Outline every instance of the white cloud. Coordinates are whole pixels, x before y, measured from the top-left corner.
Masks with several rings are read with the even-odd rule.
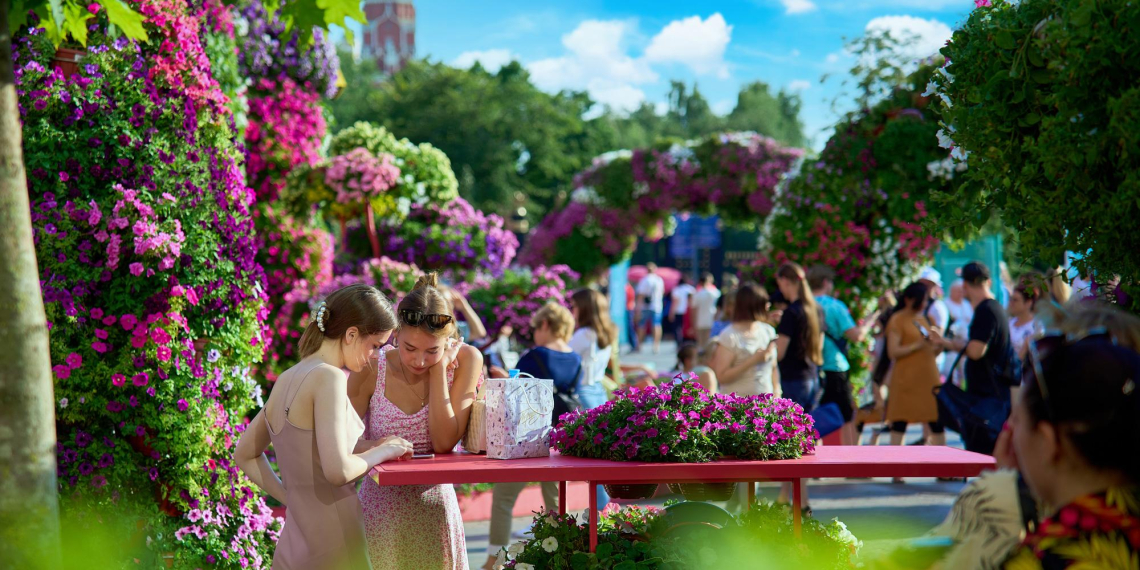
[[[817,6],[810,0],[780,0],[785,8],[785,14],[797,14],[809,12],[817,9]]]
[[[833,52],[828,54],[825,59],[827,64],[834,64],[840,61],[840,60],[844,55],[844,53],[840,51],[841,52]]]
[[[903,48],[903,55],[916,59],[929,57],[938,53],[952,34],[951,28],[944,23],[934,19],[928,20],[911,16],[899,15],[901,16],[884,16],[872,19],[866,26],[866,31],[888,31],[897,39],[906,39]]]
[[[736,100],[726,99],[715,102],[710,106],[713,112],[722,116],[729,114],[735,107]]]
[[[463,52],[450,63],[454,67],[465,69],[470,68],[475,62],[479,62],[485,69],[492,73],[496,72],[504,65],[516,58],[508,49],[492,49],[483,51],[478,50]]]
[[[803,91],[808,89],[812,87],[812,82],[805,80],[794,80],[789,83],[788,88],[789,91],[796,92]]]
[[[724,58],[725,50],[731,39],[732,26],[728,25],[720,13],[716,13],[703,20],[698,16],[672,21],[653,37],[645,53],[647,61],[665,63],[679,63],[687,66],[699,75],[713,74],[721,78],[727,78],[729,74]]]
[[[627,54],[623,45],[623,37],[633,32],[632,24],[620,21],[608,21],[588,20],[563,37],[562,42],[568,53],[560,57],[543,59],[529,63],[527,67],[535,84],[542,89],[552,91],[564,89],[586,89],[595,100],[619,109],[632,110],[645,98],[644,92],[634,86],[657,81],[658,76],[643,58],[633,58]]]

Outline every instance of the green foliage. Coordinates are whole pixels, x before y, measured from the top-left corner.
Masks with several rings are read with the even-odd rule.
[[[795,538],[790,508],[760,501],[728,526],[674,524],[667,509],[634,506],[606,509],[599,520],[597,548],[594,553],[588,552],[589,528],[571,515],[537,514],[532,527],[533,539],[514,544],[498,554],[498,564],[505,568],[519,570],[621,570],[733,568],[851,569],[861,544],[838,519],[826,524],[809,517],[803,519],[803,538]]]
[[[504,214],[512,211],[516,193],[522,193],[535,214],[541,214],[551,205],[557,191],[564,190],[573,173],[587,165],[590,158],[609,148],[588,127],[582,116],[593,104],[583,93],[565,92],[551,95],[535,88],[521,64],[514,62],[491,74],[478,65],[464,71],[439,63],[415,61],[379,86],[374,65],[365,62],[343,66],[348,85],[341,97],[329,103],[338,125],[348,125],[360,120],[375,122],[414,140],[430,143],[448,156],[459,179],[460,193],[479,210]]]
[[[13,0],[9,14],[9,31],[14,32],[28,24],[28,11],[35,12],[47,36],[55,46],[65,43],[72,43],[82,46],[87,46],[88,27],[91,20],[96,19],[109,24],[129,38],[142,41],[148,41],[148,35],[143,27],[144,17],[120,0]],[[94,6],[96,11],[89,10],[88,6]]]
[[[947,144],[955,144],[958,157],[968,162],[967,183],[938,196],[940,224],[961,235],[985,224],[995,210],[1017,230],[1023,254],[1054,266],[1066,251],[1086,253],[1076,264],[1082,273],[1120,274],[1126,284],[1140,279],[1139,239],[1133,224],[1140,212],[1140,111],[1140,62],[1130,55],[1140,50],[1140,5],[1122,0],[1029,0],[1018,2],[995,0],[991,6],[977,9],[942,51],[950,62],[931,84],[939,99]]]
[[[668,110],[663,114],[658,114],[654,105],[646,102],[625,116],[610,110],[592,124],[608,140],[610,148],[642,148],[651,146],[665,139],[694,139],[725,131],[754,132],[770,137],[783,144],[794,147],[803,147],[807,142],[799,116],[802,104],[799,96],[782,90],[773,94],[767,84],[757,81],[742,86],[734,109],[726,116],[722,117],[715,114],[696,85],[689,89],[683,82],[673,81],[668,98]]]

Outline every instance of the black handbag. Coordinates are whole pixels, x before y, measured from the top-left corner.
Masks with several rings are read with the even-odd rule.
[[[1009,400],[993,397],[984,397],[968,393],[952,383],[948,382],[932,389],[938,405],[939,423],[960,434],[967,450],[992,456],[999,434],[1010,413],[1011,405]],[[955,360],[950,370],[954,370],[965,353],[964,348]],[[997,393],[997,382],[991,374],[990,379]]]
[[[554,388],[551,426],[557,426],[562,415],[579,409],[583,406],[575,394],[563,392],[555,384]],[[540,358],[535,357],[533,360],[538,366],[543,377],[553,379],[547,366]],[[574,376],[577,379],[581,373],[582,367],[581,362]]]

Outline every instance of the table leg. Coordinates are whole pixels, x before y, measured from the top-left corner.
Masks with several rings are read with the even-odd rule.
[[[755,489],[756,482],[751,482],[746,483],[747,487],[747,493],[746,497],[747,501],[744,507],[744,511],[747,512],[751,507],[755,500],[755,496],[756,488]]]
[[[566,515],[567,506],[567,481],[558,481],[558,511],[560,515]]]
[[[793,513],[793,525],[795,537],[802,538],[802,488],[801,479],[792,479],[793,495],[793,501],[792,505]]]
[[[589,492],[588,499],[588,508],[589,533],[590,539],[588,551],[592,553],[596,551],[598,536],[598,518],[599,514],[596,508],[597,498],[597,484],[590,480],[588,483]]]

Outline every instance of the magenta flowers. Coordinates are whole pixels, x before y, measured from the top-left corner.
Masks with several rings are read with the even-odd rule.
[[[552,437],[552,445],[565,455],[603,459],[669,462],[707,462],[722,456],[732,456],[742,459],[764,460],[797,458],[814,450],[814,422],[797,403],[768,394],[745,397],[710,393],[693,380],[648,388],[628,388],[616,391],[614,399],[597,408],[564,414]]]

